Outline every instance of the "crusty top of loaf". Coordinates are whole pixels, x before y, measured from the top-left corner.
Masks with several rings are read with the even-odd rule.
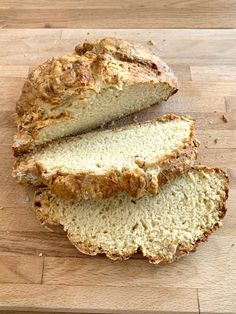
[[[151,52],[136,45],[120,39],[112,38],[105,38],[100,40],[88,41],[75,47],[75,54],[52,58],[47,61],[30,73],[25,83],[16,109],[19,116],[25,115],[23,123],[31,122],[38,119],[41,113],[58,105],[73,95],[80,95],[82,100],[87,98],[91,95],[98,93],[104,88],[109,87],[122,88],[123,84],[128,84],[147,82],[156,82],[160,81],[165,82],[176,89],[176,79],[170,68]],[[38,113],[36,114],[27,115],[30,113]]]

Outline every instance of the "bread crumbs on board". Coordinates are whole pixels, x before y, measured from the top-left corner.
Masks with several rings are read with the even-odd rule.
[[[153,46],[155,45],[155,42],[152,40],[148,40],[147,44]]]
[[[228,121],[227,117],[224,115],[222,115],[222,119],[224,122],[225,123],[229,122]]]

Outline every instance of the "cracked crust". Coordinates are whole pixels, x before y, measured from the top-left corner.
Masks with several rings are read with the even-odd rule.
[[[187,247],[178,246],[176,251],[170,259],[164,258],[157,255],[155,256],[145,256],[151,264],[156,264],[162,263],[164,264],[171,263],[177,260],[190,253],[195,251],[199,244],[209,241],[208,240],[209,235],[222,226],[221,220],[223,219],[227,211],[226,206],[226,200],[228,199],[229,185],[229,180],[228,176],[222,169],[218,168],[210,168],[206,166],[195,166],[190,169],[197,171],[214,171],[220,173],[224,179],[224,197],[221,199],[218,210],[220,221],[215,224],[211,229],[205,231],[202,237],[201,237],[194,243]],[[141,247],[133,251],[126,254],[119,255],[103,249],[102,247],[96,246],[86,241],[80,242],[76,241],[76,236],[67,232],[67,237],[76,248],[81,252],[88,255],[94,256],[98,254],[105,254],[109,259],[114,260],[126,260],[130,258],[135,254],[139,252],[143,253]],[[59,210],[57,212],[57,216],[53,216],[49,214],[45,214],[42,210],[41,205],[50,202],[50,192],[48,195],[42,194],[43,189],[38,189],[35,193],[35,198],[33,204],[33,208],[38,218],[43,225],[60,225],[61,216],[63,216],[63,212]],[[58,198],[58,204],[60,201]]]
[[[89,98],[99,94],[103,90],[112,87],[116,89],[122,90],[124,86],[136,84],[162,82],[170,92],[164,100],[177,91],[177,80],[169,67],[150,51],[147,51],[137,45],[115,38],[104,38],[104,39],[93,41],[88,41],[81,45],[77,45],[75,49],[75,54],[50,59],[41,65],[30,74],[23,87],[21,95],[17,103],[16,108],[18,116],[17,122],[18,130],[14,139],[13,150],[15,156],[19,156],[30,150],[34,147],[40,133],[44,128],[59,122],[73,120],[73,113],[65,109],[59,110],[67,100],[76,96],[80,98],[81,104]]]
[[[54,193],[63,198],[68,199],[74,199],[81,198],[86,199],[90,198],[97,199],[107,198],[112,196],[119,192],[126,192],[133,197],[138,198],[146,194],[155,195],[158,191],[159,184],[165,184],[183,173],[192,166],[197,156],[197,151],[199,144],[195,137],[195,122],[190,118],[171,114],[165,115],[153,121],[148,121],[144,123],[164,122],[177,119],[192,120],[191,132],[188,140],[182,143],[182,147],[173,151],[171,155],[167,155],[160,161],[159,159],[152,167],[145,166],[145,163],[137,161],[138,168],[120,171],[116,169],[111,169],[103,174],[99,174],[87,172],[69,174],[60,170],[53,173],[48,173],[46,169],[41,164],[33,162],[29,157],[18,159],[14,167],[13,174],[21,183],[30,183],[37,186],[44,185],[48,186]],[[130,128],[130,125],[125,127],[120,129]]]

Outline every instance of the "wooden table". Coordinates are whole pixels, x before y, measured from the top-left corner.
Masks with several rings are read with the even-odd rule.
[[[124,0],[40,0],[0,0],[0,27],[3,28],[108,28],[209,28],[236,28],[236,0],[212,0],[208,1],[198,0]]]
[[[0,159],[0,310],[6,314],[7,310],[16,311],[66,312],[107,313],[236,313],[236,168],[236,30],[185,30],[181,29],[135,30],[51,30],[15,30],[0,30]],[[40,225],[30,207],[31,190],[18,185],[11,176],[13,158],[11,154],[12,137],[15,131],[12,115],[25,78],[30,69],[49,57],[71,52],[76,42],[86,39],[100,36],[116,36],[146,44],[149,39],[156,43],[151,47],[172,67],[179,79],[179,92],[167,102],[152,108],[145,114],[138,116],[139,120],[155,117],[165,112],[172,112],[182,114],[190,114],[196,118],[201,146],[198,162],[210,165],[220,166],[227,170],[231,178],[231,187],[227,213],[223,228],[210,237],[209,242],[200,246],[198,250],[177,263],[165,266],[157,266],[151,265],[139,255],[126,262],[113,262],[102,257],[90,257],[80,254],[67,240],[62,231],[54,233]],[[227,118],[227,123],[222,119],[223,115]]]

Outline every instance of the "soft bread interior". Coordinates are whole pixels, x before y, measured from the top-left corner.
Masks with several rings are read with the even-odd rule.
[[[123,89],[113,88],[108,88],[103,90],[98,94],[91,95],[87,100],[81,100],[81,95],[73,96],[59,106],[55,106],[47,112],[49,119],[54,118],[53,124],[51,123],[40,130],[35,141],[36,145],[58,138],[78,133],[95,128],[103,124],[149,107],[163,100],[168,98],[171,92],[171,87],[167,84],[163,82],[153,83],[148,82],[134,85],[128,85],[123,87]],[[66,117],[70,117],[70,119],[56,119],[63,113]],[[45,106],[45,110],[47,111],[47,107]]]
[[[159,161],[181,148],[189,141],[194,124],[193,120],[186,118],[176,118],[169,120],[163,122],[157,121],[146,123],[136,125],[122,129],[91,132],[78,137],[68,139],[48,145],[46,148],[38,151],[22,162],[26,168],[31,166],[30,163],[39,163],[48,174],[60,170],[64,173],[76,173],[87,172],[91,173],[102,174],[112,169],[123,171],[127,169],[134,169],[139,167],[150,168],[157,165]],[[17,168],[14,173],[19,173]],[[19,164],[18,169],[23,165]]]
[[[227,197],[227,177],[222,171],[206,168],[195,168],[173,181],[171,185],[161,187],[159,194],[153,197],[146,196],[135,201],[127,195],[121,194],[106,200],[69,202],[58,198],[48,190],[38,190],[34,203],[34,207],[40,219],[45,223],[62,224],[69,237],[79,250],[88,254],[105,253],[111,258],[128,257],[139,249],[153,262],[171,262],[178,256],[190,251],[216,227],[221,225],[221,219],[225,213],[224,202]]]

